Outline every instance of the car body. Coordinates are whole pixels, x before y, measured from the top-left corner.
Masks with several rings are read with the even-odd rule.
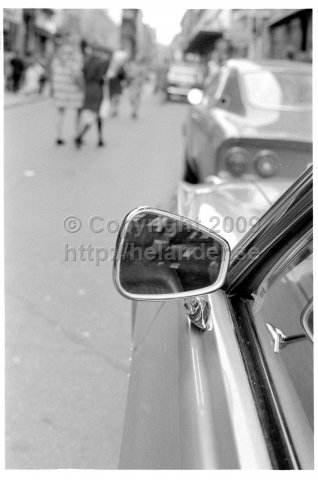
[[[258,223],[263,214],[269,209],[288,188],[292,184],[292,180],[283,178],[269,179],[258,178],[250,179],[230,178],[222,179],[215,177],[209,177],[209,182],[197,185],[182,181],[179,182],[177,192],[177,213],[182,216],[196,221],[219,234],[226,239],[232,250],[248,230]]]
[[[312,160],[312,65],[298,62],[269,60],[257,63],[242,59],[230,59],[206,85],[202,100],[198,105],[194,105],[190,108],[183,128],[185,139],[185,180],[192,183],[203,182],[208,175],[233,176],[244,176],[283,177],[296,179]]]
[[[192,63],[183,61],[177,61],[170,64],[167,73],[165,88],[165,94],[167,100],[178,97],[180,98],[186,99],[189,92],[192,88],[202,88],[203,82],[203,70],[201,65],[196,63]]]
[[[308,334],[312,320],[312,168],[309,167],[266,212],[262,217],[241,239],[232,250],[229,269],[223,287],[199,298],[209,306],[208,328],[201,332],[189,319],[182,295],[171,300],[156,302],[134,302],[133,307],[134,321],[130,379],[120,458],[120,469],[313,469],[313,343]],[[202,204],[213,197],[213,190],[198,193]],[[230,205],[233,201],[234,183],[228,199]],[[192,215],[204,214],[192,206]]]

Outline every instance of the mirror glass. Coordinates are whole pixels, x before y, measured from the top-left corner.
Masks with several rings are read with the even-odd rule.
[[[205,233],[200,225],[196,227],[186,221],[173,218],[168,215],[147,212],[137,213],[128,224],[121,244],[119,266],[119,283],[127,294],[142,295],[175,294],[207,288],[219,281],[221,269],[226,268],[226,254],[224,246],[214,233]]]

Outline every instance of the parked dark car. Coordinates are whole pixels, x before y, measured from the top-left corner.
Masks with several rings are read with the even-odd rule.
[[[114,268],[115,283],[121,294],[134,301],[132,363],[120,459],[120,469],[312,469],[314,460],[313,383],[313,281],[312,171],[311,165],[231,250],[227,241],[205,226],[177,215],[144,207],[135,210],[126,217],[118,236]],[[231,211],[233,195],[228,196],[228,210]]]
[[[257,63],[241,59],[231,59],[224,65],[207,85],[202,95],[196,98],[197,105],[192,105],[183,128],[185,137],[185,168],[184,179],[191,183],[203,182],[209,175],[232,176],[284,177],[294,179],[301,173],[312,160],[312,69],[310,64],[287,61],[269,61]]]
[[[203,84],[203,69],[200,64],[181,61],[171,63],[168,69],[166,81],[165,90],[166,99],[170,100],[174,98],[180,98],[187,99],[188,92],[193,88],[202,88]]]

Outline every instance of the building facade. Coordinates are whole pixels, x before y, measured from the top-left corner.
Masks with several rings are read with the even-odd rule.
[[[284,10],[278,10],[270,17],[268,22],[269,40],[269,53],[272,58],[286,58],[310,62],[312,61],[312,9]]]
[[[4,50],[8,53],[18,52],[22,57],[28,55],[44,57],[49,56],[54,48],[55,41],[55,37],[57,33],[69,32],[78,35],[79,39],[84,39],[91,45],[104,50],[115,50],[119,48],[119,28],[109,16],[106,10],[100,9],[4,9]]]
[[[39,62],[45,67],[49,67],[56,48],[58,34],[69,33],[77,37],[79,45],[81,40],[85,40],[97,51],[113,51],[119,49],[119,26],[109,17],[107,10],[97,9],[31,9],[3,9],[4,51],[4,72],[7,88],[10,89],[11,67],[11,60],[16,54],[23,60],[26,68],[35,60]]]
[[[119,27],[110,17],[105,9],[65,9],[62,14],[63,18],[61,25],[62,30],[71,32],[77,35],[79,39],[84,40],[96,50],[107,51],[113,51],[119,48]]]
[[[191,52],[196,52],[206,59],[212,52],[222,55],[226,51],[225,55],[249,58],[253,60],[259,60],[263,58],[292,59],[304,61],[312,61],[312,10],[308,9],[258,9],[204,10],[187,10],[181,22],[182,32],[182,48],[184,53]]]
[[[181,22],[182,47],[184,54],[191,53],[200,55],[203,57],[208,57],[214,49],[218,48],[221,43],[220,40],[226,40],[229,31],[231,27],[231,11],[224,9],[190,9],[192,10],[187,10]]]
[[[22,42],[23,16],[23,9],[11,9],[7,8],[3,10],[3,42],[4,52],[20,51],[23,47]]]
[[[156,37],[156,32],[153,28],[146,24],[142,23],[141,28],[141,33],[139,38],[138,53],[140,57],[144,60],[146,64],[150,67],[153,65],[156,60],[158,53]]]
[[[266,58],[270,56],[269,47],[268,23],[272,10],[266,9],[233,9],[231,13],[231,28],[229,32],[229,38],[231,45],[231,55],[234,57],[256,59]]]
[[[312,53],[312,10],[308,9],[300,9],[296,10],[290,9],[234,9],[232,12],[232,24],[230,32],[230,38],[234,56],[238,56],[247,57],[251,59],[274,58],[307,61],[311,61]]]
[[[56,10],[52,9],[3,9],[4,31],[4,50],[8,57],[14,52],[23,57],[29,55],[44,56],[53,48],[54,38],[58,28],[58,15]]]
[[[120,43],[121,49],[128,53],[129,58],[135,58],[137,53],[141,38],[142,34],[142,13],[140,9],[122,9],[122,18],[120,36]]]

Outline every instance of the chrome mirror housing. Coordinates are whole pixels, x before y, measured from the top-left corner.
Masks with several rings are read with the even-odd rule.
[[[124,296],[133,300],[162,300],[206,294],[219,289],[225,281],[230,257],[230,248],[227,242],[218,235],[204,226],[180,216],[147,207],[141,207],[134,210],[125,217],[119,232],[116,247],[114,263],[114,282],[119,292]]]

